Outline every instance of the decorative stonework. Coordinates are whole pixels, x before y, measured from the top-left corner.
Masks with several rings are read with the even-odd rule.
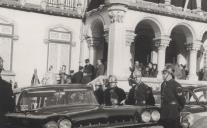
[[[119,23],[123,23],[123,19],[126,11],[127,9],[125,6],[115,5],[113,6],[112,6],[108,9],[108,13],[111,21],[111,23],[115,23],[115,22]]]
[[[136,36],[136,35],[133,30],[126,30],[126,44],[127,46],[131,46],[132,42],[133,43]]]
[[[162,37],[155,38],[153,39],[154,43],[154,46],[158,48],[159,49],[163,49],[164,47],[164,49],[169,46],[169,44],[171,40],[172,39],[168,36],[160,36]]]
[[[202,43],[197,41],[198,42],[190,43],[186,43],[186,46],[187,50],[192,51],[197,51],[201,49]]]
[[[90,48],[91,47],[97,47],[99,44],[101,40],[100,38],[96,38],[91,37],[87,38],[88,47]]]

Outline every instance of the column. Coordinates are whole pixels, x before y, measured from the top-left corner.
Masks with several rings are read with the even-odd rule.
[[[88,38],[87,40],[89,51],[89,58],[90,62],[92,65],[96,64],[96,48],[98,44],[95,40],[94,38]]]
[[[88,43],[86,42],[86,38],[84,34],[83,36],[83,32],[80,38],[80,54],[79,61],[79,65],[82,66],[84,65],[84,43]]]
[[[157,64],[157,49],[153,44],[152,48],[153,46],[151,53],[151,60],[150,60],[153,64]]]
[[[202,0],[196,0],[197,8],[197,10],[200,10],[201,12],[202,8]]]
[[[123,64],[122,64],[124,60],[123,57],[125,53],[123,52],[124,48],[125,40],[125,26],[123,22],[124,16],[127,9],[123,4],[115,4],[108,8],[108,12],[109,16],[111,22],[109,26],[109,37],[108,50],[108,54],[107,71],[107,75],[115,75],[120,77],[120,76],[124,75],[122,71],[123,71]]]
[[[154,39],[155,43],[156,48],[157,46],[158,52],[157,64],[158,66],[158,73],[157,78],[161,79],[162,77],[162,72],[165,67],[165,59],[166,49],[169,45],[169,43],[171,40],[172,39],[168,36],[162,36],[158,38],[156,38]]]
[[[207,67],[207,51],[206,50],[203,52],[204,56],[204,63],[203,61],[204,65],[203,66],[205,70]]]
[[[189,72],[188,79],[191,80],[198,80],[197,73],[197,66],[196,68],[197,64],[197,53],[200,48],[201,44],[199,41],[199,43],[195,43],[187,44],[187,50],[189,50]]]
[[[124,77],[128,77],[130,73],[129,67],[132,67],[134,65],[134,61],[135,47],[134,40],[136,36],[136,33],[135,35],[134,30],[126,30],[126,43],[125,50],[122,52],[125,52],[125,56],[124,57],[126,61],[123,62],[124,66],[125,64],[124,71],[125,69],[125,74],[126,76]]]

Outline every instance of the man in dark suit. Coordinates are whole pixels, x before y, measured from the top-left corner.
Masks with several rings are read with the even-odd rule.
[[[102,60],[98,59],[100,60],[97,60],[96,74],[96,78],[97,77],[101,75],[104,75],[105,69],[104,68],[104,64],[103,66]]]
[[[142,76],[141,75],[140,73],[134,72],[132,76],[130,76],[129,80],[130,86],[132,86],[130,90],[129,91],[128,97],[127,98],[125,102],[125,104],[134,105],[153,105],[155,104],[155,100],[152,92],[152,88],[147,85],[141,81]]]
[[[164,127],[165,128],[181,128],[180,123],[180,112],[184,107],[185,104],[185,100],[181,85],[177,82],[174,79],[174,69],[172,65],[168,65],[163,71],[163,82],[161,85],[161,122]]]
[[[74,74],[71,79],[71,82],[74,83],[81,83],[83,78],[83,67],[81,66],[79,66],[79,71]]]
[[[91,64],[90,63],[89,59],[86,59],[85,61],[86,65],[84,67],[83,78],[82,83],[85,84],[86,84],[92,81],[95,75],[93,74],[95,74],[94,71],[94,66]]]
[[[5,119],[5,114],[9,112],[12,112],[14,109],[14,105],[15,105],[13,97],[12,85],[1,78],[1,73],[3,69],[3,60],[0,56],[0,128],[8,128],[5,125],[6,120]]]
[[[123,89],[119,88],[117,85],[117,78],[115,76],[111,75],[109,77],[109,86],[104,92],[104,101],[106,106],[117,105],[121,105],[124,100],[126,99],[126,95]]]

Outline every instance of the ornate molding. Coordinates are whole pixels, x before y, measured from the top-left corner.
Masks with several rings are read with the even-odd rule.
[[[136,35],[133,30],[126,30],[126,44],[127,46],[131,46],[132,42],[133,43],[136,36]]]
[[[168,36],[164,35],[165,36],[158,37],[153,39],[154,43],[154,46],[158,48],[159,49],[164,49],[169,46],[169,44],[171,40],[172,39]]]
[[[98,38],[90,37],[88,38],[87,39],[88,46],[89,48],[92,47],[96,47],[100,44],[101,38]]]
[[[187,49],[187,50],[192,51],[197,51],[201,49],[202,43],[200,41],[196,41],[193,43],[187,43],[185,44]]]
[[[110,20],[111,20],[111,23],[117,23],[115,22],[119,23],[123,23],[123,18],[124,20],[125,13],[127,10],[127,8],[123,5],[112,5],[109,9],[108,7],[108,12]]]

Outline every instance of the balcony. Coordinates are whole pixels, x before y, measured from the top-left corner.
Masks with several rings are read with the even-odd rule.
[[[88,15],[92,15],[92,14],[102,10],[104,8],[110,5],[111,4],[117,4],[115,3],[121,4],[125,4],[128,8],[132,10],[145,12],[157,14],[162,15],[184,19],[196,21],[203,22],[207,23],[207,12],[205,11],[200,10],[196,9],[188,9],[190,8],[184,9],[183,7],[175,5],[168,5],[163,2],[160,3],[156,2],[152,2],[141,0],[105,0],[105,5],[100,5],[99,8],[94,9],[88,12]]]
[[[38,0],[42,2],[37,3],[33,2],[31,2],[28,0],[0,0],[0,7],[4,7],[9,8],[20,10],[31,11],[39,13],[43,13],[51,15],[63,16],[70,17],[78,18],[82,18],[85,9],[87,4],[86,2],[79,2],[79,0]]]

